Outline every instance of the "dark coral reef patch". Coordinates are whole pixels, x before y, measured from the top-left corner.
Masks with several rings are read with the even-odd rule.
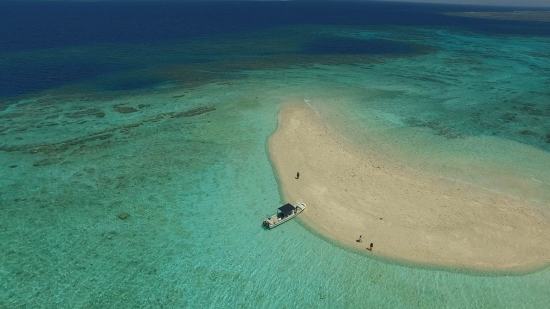
[[[427,46],[423,46],[403,41],[390,40],[386,39],[362,39],[347,37],[319,37],[307,43],[303,48],[303,53],[316,55],[323,54],[363,55],[412,55],[425,53],[431,50],[431,48]]]
[[[157,122],[169,119],[174,119],[184,117],[193,117],[217,110],[212,106],[200,106],[189,110],[161,113],[137,122],[114,127],[92,133],[79,137],[69,139],[59,142],[45,144],[7,145],[0,145],[0,151],[9,152],[23,152],[33,154],[39,154],[52,155],[64,152],[74,148],[83,148],[92,143],[98,147],[97,143],[107,143],[114,137],[116,132],[123,133],[129,133],[130,130],[142,126],[143,124]],[[51,164],[52,160],[37,161],[34,166],[41,166]]]
[[[114,105],[114,110],[119,113],[125,114],[129,113],[133,113],[138,111],[139,110],[135,108],[130,106],[122,105],[116,105],[115,107]]]
[[[95,108],[84,108],[84,109],[71,112],[65,113],[65,116],[69,118],[76,119],[80,118],[93,116],[94,117],[101,118],[105,117],[105,112],[99,109]]]

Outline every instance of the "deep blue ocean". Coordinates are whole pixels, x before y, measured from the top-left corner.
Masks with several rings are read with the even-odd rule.
[[[263,2],[249,1],[233,2],[199,1],[195,2],[177,1],[142,2],[112,1],[89,2],[41,1],[18,2],[2,1],[0,5],[0,53],[4,56],[0,60],[0,97],[16,96],[93,78],[111,73],[150,67],[159,63],[157,58],[150,59],[150,53],[162,53],[155,45],[176,43],[201,38],[210,39],[233,33],[244,34],[279,27],[305,25],[378,26],[453,27],[468,31],[493,34],[550,36],[550,25],[542,23],[516,22],[460,18],[440,15],[444,12],[480,10],[480,7],[419,4],[391,3],[303,1],[269,1]],[[343,42],[335,43],[328,38],[325,42],[317,42],[300,50],[270,50],[258,45],[246,51],[248,57],[304,52],[314,54],[365,53],[374,51],[387,52],[400,46],[385,46],[383,41],[368,47]],[[211,59],[191,59],[183,53],[162,61],[162,66],[188,62],[203,63]],[[150,86],[150,82],[163,81],[161,76],[159,80],[124,80],[115,88],[137,88]],[[106,46],[107,50],[99,54],[94,47]],[[498,11],[504,8],[481,7],[482,10]],[[72,48],[70,53],[58,53],[62,48]],[[33,55],[33,51],[40,51],[40,56]],[[138,45],[129,49],[124,47],[133,44]],[[19,57],[9,58],[16,53]]]

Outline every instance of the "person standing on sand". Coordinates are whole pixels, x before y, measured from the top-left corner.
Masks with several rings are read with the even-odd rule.
[[[373,243],[370,243],[369,248],[367,248],[367,250],[372,251],[373,247]]]
[[[301,173],[297,172],[295,179],[299,179],[300,175],[300,174]]]

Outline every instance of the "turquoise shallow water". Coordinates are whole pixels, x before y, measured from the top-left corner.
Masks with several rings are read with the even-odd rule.
[[[550,114],[549,99],[550,41],[542,36],[493,35],[433,27],[347,27],[309,25],[219,38],[141,48],[126,69],[7,100],[0,112],[0,211],[0,307],[263,307],[300,307],[543,308],[550,302],[550,268],[522,275],[468,273],[449,270],[424,269],[382,261],[351,252],[329,242],[294,221],[270,232],[262,229],[259,222],[281,202],[277,185],[266,151],[266,140],[275,128],[279,104],[290,98],[307,98],[319,105],[342,111],[359,137],[374,129],[390,143],[399,144],[417,165],[427,153],[415,150],[421,141],[426,149],[435,149],[438,160],[454,159],[483,160],[497,156],[504,162],[513,161],[523,176],[540,180],[539,198],[544,198],[549,186]],[[54,52],[77,55],[109,53],[109,47],[59,48]],[[519,163],[523,153],[495,153],[495,145],[513,143],[512,149],[538,153]],[[45,51],[9,54],[13,62]],[[247,48],[258,44],[266,50],[247,54]],[[151,64],[137,69],[132,66],[146,57]],[[116,48],[123,54],[133,45]],[[322,39],[304,44],[312,36]],[[334,43],[342,48],[326,51]],[[347,44],[361,53],[348,52]],[[470,142],[470,138],[481,138],[482,143]],[[282,38],[274,43],[265,37]]]
[[[275,95],[260,90],[261,85],[246,81],[231,85],[212,84],[195,90],[184,100],[163,93],[117,98],[134,106],[145,100],[149,108],[121,119],[111,110],[114,102],[102,101],[95,105],[107,112],[106,122],[115,121],[118,126],[109,138],[74,143],[39,153],[27,153],[26,149],[2,154],[4,174],[2,189],[3,221],[2,305],[102,307],[171,306],[216,307],[220,306],[267,307],[287,306],[334,307],[370,305],[384,307],[543,307],[548,301],[549,270],[521,276],[484,276],[395,265],[347,251],[324,240],[295,222],[269,232],[260,228],[260,219],[276,207],[279,199],[276,183],[265,152],[265,140],[275,127],[277,106]],[[190,117],[163,116],[160,121],[147,121],[179,110],[188,111],[193,105],[205,101],[217,110]],[[116,218],[121,211],[131,214],[125,221]],[[10,164],[18,165],[9,171]]]

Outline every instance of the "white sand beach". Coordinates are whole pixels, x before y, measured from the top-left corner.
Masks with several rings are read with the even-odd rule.
[[[269,140],[269,153],[278,177],[284,199],[291,201],[305,201],[309,207],[299,216],[303,222],[323,235],[340,243],[366,253],[413,263],[445,267],[487,271],[523,271],[538,268],[550,264],[550,214],[548,209],[531,201],[527,202],[517,197],[408,167],[405,162],[396,162],[371,149],[367,151],[343,138],[328,124],[324,123],[316,112],[306,104],[288,103],[280,111],[278,128]],[[374,246],[372,252],[366,249],[372,241]],[[363,238],[363,242],[356,242],[360,234]],[[294,179],[299,170],[300,178]]]

